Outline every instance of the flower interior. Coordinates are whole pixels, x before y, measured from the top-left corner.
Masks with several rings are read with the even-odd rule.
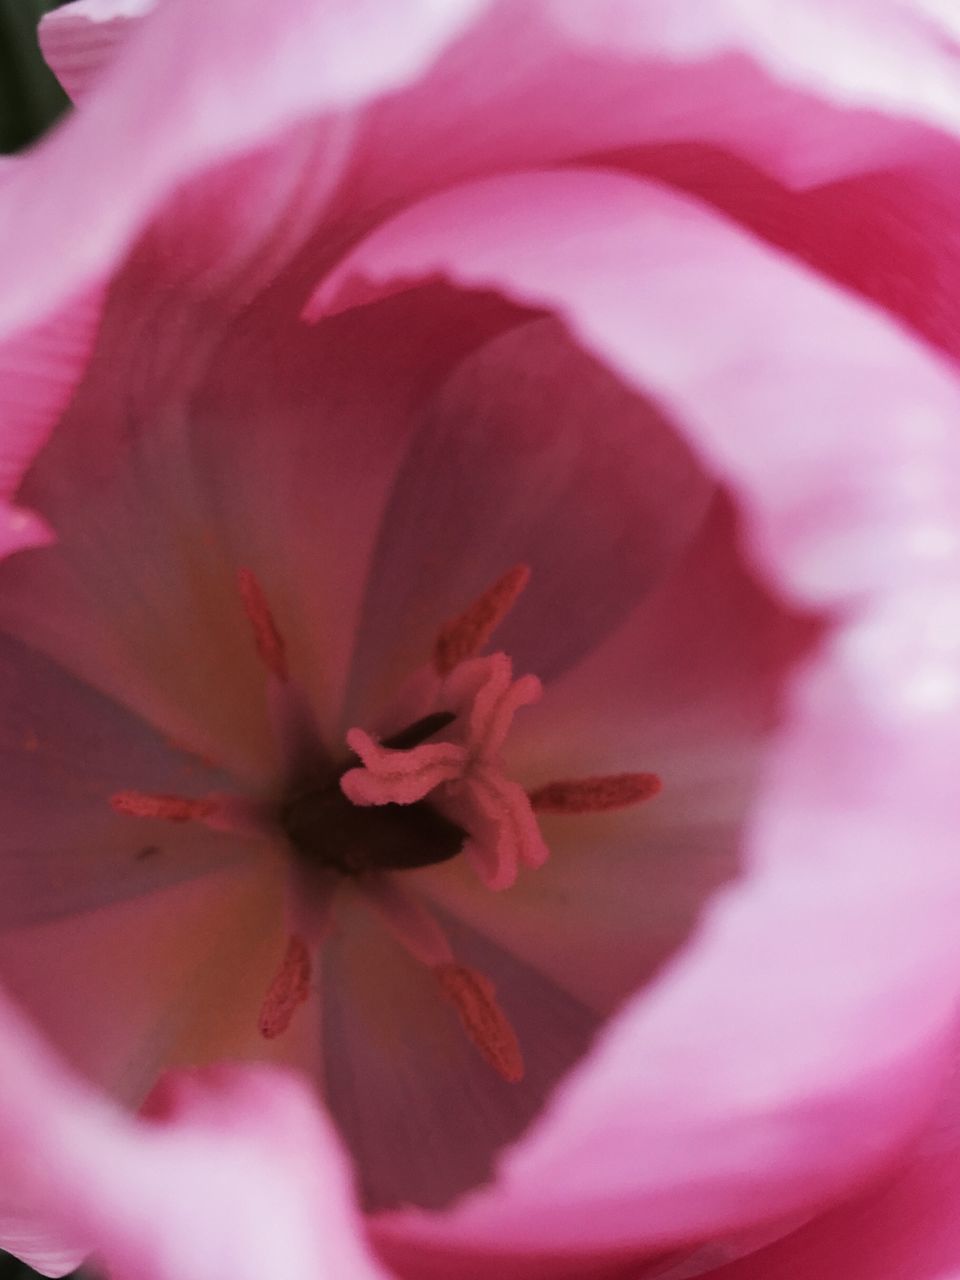
[[[486,295],[432,283],[308,327],[299,318],[303,295],[292,275],[217,324],[141,292],[152,246],[145,241],[115,285],[87,376],[17,497],[49,523],[55,541],[0,564],[0,691],[5,707],[4,929],[0,957],[7,983],[77,1067],[134,1107],[166,1066],[228,1058],[286,1061],[310,1075],[346,1140],[367,1207],[441,1206],[492,1176],[497,1155],[529,1125],[614,1011],[679,952],[713,892],[737,874],[739,841],[787,674],[811,630],[755,582],[740,553],[734,508],[666,418],[584,351],[558,321]]]
[[[530,675],[515,681],[507,654],[476,657],[526,583],[530,571],[522,564],[507,572],[459,616],[441,628],[434,646],[431,672],[419,672],[401,704],[421,703],[418,718],[380,742],[360,727],[349,730],[346,741],[361,765],[330,760],[301,690],[290,679],[284,643],[259,584],[250,569],[240,570],[239,589],[270,684],[270,711],[279,754],[286,760],[285,778],[273,803],[216,793],[196,798],[125,791],[111,797],[115,811],[140,818],[200,822],[240,838],[284,841],[290,854],[293,904],[286,952],[265,999],[259,1022],[261,1035],[271,1039],[285,1032],[297,1007],[308,1000],[314,956],[321,946],[336,889],[343,879],[373,908],[399,943],[434,974],[440,991],[454,1004],[467,1034],[493,1068],[507,1081],[518,1082],[523,1076],[522,1050],[486,976],[458,963],[447,938],[427,910],[403,886],[403,873],[465,855],[486,887],[499,892],[514,885],[520,864],[537,869],[549,855],[536,823],[535,810],[572,814],[607,811],[637,804],[659,793],[660,780],[647,772],[549,782],[528,794],[505,775],[500,752],[517,710],[541,698],[541,682]]]

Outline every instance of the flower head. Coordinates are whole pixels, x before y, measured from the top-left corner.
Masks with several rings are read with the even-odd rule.
[[[0,673],[5,822],[0,840],[0,975],[77,1073],[144,1117],[124,1121],[39,1050],[29,1059],[56,1105],[52,1128],[14,1050],[23,1025],[2,1013],[0,1112],[12,1185],[24,1189],[3,1222],[34,1213],[130,1276],[207,1277],[211,1260],[162,1248],[187,1239],[193,1199],[150,1195],[150,1153],[162,1150],[168,1183],[200,1130],[227,1202],[263,1185],[225,1169],[219,1144],[230,1129],[264,1142],[243,1082],[287,1079],[280,1073],[177,1074],[225,1058],[293,1065],[335,1122],[380,1251],[407,1274],[461,1264],[503,1275],[511,1255],[560,1274],[599,1254],[646,1260],[720,1241],[720,1258],[755,1246],[868,1177],[915,1131],[942,1081],[955,1011],[960,880],[956,857],[956,373],[902,323],[949,347],[951,304],[922,305],[888,264],[914,252],[900,217],[882,225],[883,252],[835,252],[837,205],[863,215],[897,159],[953,154],[954,92],[904,94],[902,37],[941,87],[946,44],[894,6],[844,3],[830,46],[872,56],[824,59],[821,5],[790,3],[797,40],[743,3],[693,17],[657,5],[283,0],[273,7],[169,0],[155,12],[84,0],[46,27],[84,104],[59,134],[0,174],[0,229],[19,254],[4,264],[0,300],[4,407]],[[934,165],[897,173],[901,203],[935,240]],[[276,1153],[325,1169],[325,1140],[302,1159],[286,1136],[304,1095],[282,1091]],[[308,1270],[322,1257],[294,1193],[290,1221]],[[94,1143],[63,1141],[48,1180],[32,1159],[62,1126]],[[70,1178],[98,1171],[101,1199],[69,1194]],[[103,1172],[115,1152],[137,1195]]]

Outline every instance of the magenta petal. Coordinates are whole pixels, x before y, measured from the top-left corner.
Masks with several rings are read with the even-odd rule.
[[[958,1143],[956,1090],[954,1086],[918,1144],[907,1149],[897,1167],[885,1175],[873,1189],[829,1211],[775,1244],[711,1274],[717,1280],[943,1280],[960,1272],[960,1224],[956,1213],[960,1189],[960,1147]]]
[[[126,1120],[101,1102],[60,1066],[10,1006],[0,1006],[0,1161],[5,1179],[32,1195],[52,1230],[94,1252],[115,1280],[259,1280],[270,1274],[382,1277],[364,1248],[359,1220],[351,1204],[345,1162],[314,1101],[299,1082],[270,1068],[223,1067],[173,1074],[154,1092],[148,1120]]]

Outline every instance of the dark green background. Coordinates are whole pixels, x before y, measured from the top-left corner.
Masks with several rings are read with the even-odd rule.
[[[44,11],[57,7],[56,0],[0,0],[0,151],[9,152],[22,148],[45,129],[69,105],[66,96],[42,59],[36,40],[36,24]]]
[[[0,152],[12,152],[22,149],[43,132],[69,105],[68,99],[42,59],[36,39],[36,26],[42,13],[57,6],[57,0],[0,0]],[[0,1250],[0,1280],[26,1280],[38,1274]]]

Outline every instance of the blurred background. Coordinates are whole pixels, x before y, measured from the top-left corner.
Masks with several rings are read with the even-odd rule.
[[[26,147],[57,119],[69,106],[69,101],[40,55],[36,32],[38,22],[44,12],[57,6],[57,0],[0,0],[0,152],[11,153]],[[0,1250],[0,1280],[26,1280],[38,1274]]]
[[[57,0],[0,0],[0,152],[14,152],[26,146],[56,119],[69,105],[68,99],[41,57],[36,36],[37,23],[44,12],[57,6]]]

